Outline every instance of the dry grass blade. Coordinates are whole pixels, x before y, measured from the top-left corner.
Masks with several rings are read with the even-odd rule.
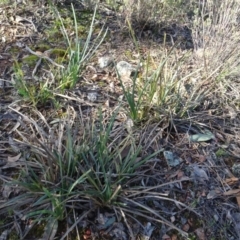
[[[139,207],[137,210],[132,210],[128,208],[124,207],[119,208],[120,211],[120,209],[124,212],[133,215],[139,216],[152,221],[153,222],[157,222],[159,223],[168,225],[170,228],[175,229],[180,233],[181,233],[182,236],[187,237],[188,235],[187,233],[180,229],[170,222],[162,217],[160,214],[156,213],[156,211],[150,208],[139,203],[135,202],[131,200],[130,202],[134,205],[132,206]],[[153,217],[149,216],[149,213],[151,213]]]
[[[61,238],[60,240],[64,240],[78,224],[78,223],[82,221],[82,219],[83,219],[92,211],[91,209],[87,211],[80,216],[74,223],[64,234]]]
[[[58,226],[58,221],[55,219],[50,219],[47,223],[45,227],[44,233],[41,239],[38,240],[46,240],[44,239],[52,240],[54,239],[57,232]]]

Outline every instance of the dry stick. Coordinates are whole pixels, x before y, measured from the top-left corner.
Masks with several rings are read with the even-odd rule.
[[[127,221],[125,214],[121,208],[120,207],[120,211],[124,220],[125,223],[128,229],[132,240],[135,240],[135,238],[133,234],[132,230]]]
[[[32,77],[36,80],[37,80],[35,76],[38,69],[42,61],[42,58],[40,58],[37,62],[37,64],[36,64],[34,69],[32,73]]]
[[[188,235],[188,233],[182,230],[174,225],[166,219],[154,211],[153,209],[149,208],[131,200],[132,199],[126,199],[130,202],[138,206],[143,209],[148,211],[148,212],[153,214],[154,216],[155,217],[147,216],[147,217],[150,221],[151,220],[155,222],[158,222],[162,224],[164,224],[176,230],[180,233],[185,237],[189,236]],[[138,211],[137,212],[133,212],[133,210],[126,208],[121,207],[124,211],[129,213],[144,217],[145,219],[146,217],[146,215]]]
[[[81,103],[85,104],[89,106],[100,106],[100,104],[98,103],[94,103],[83,99],[72,97],[65,95],[57,93],[52,93],[56,96],[57,96],[71,100]]]
[[[21,23],[21,24],[23,25],[25,24],[23,24],[21,22],[25,22],[23,21],[30,23],[32,25],[35,32],[38,32],[36,27],[33,22],[33,21],[26,19],[28,18],[23,18],[19,16],[16,16],[15,21],[16,23]]]
[[[43,54],[37,53],[31,50],[29,47],[25,46],[26,50],[30,52],[32,54],[42,59],[45,59],[54,65],[63,69],[66,68],[62,65],[58,64],[51,59],[47,56]],[[49,49],[48,51],[50,51]]]

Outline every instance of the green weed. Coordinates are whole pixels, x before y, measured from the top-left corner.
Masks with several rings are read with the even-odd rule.
[[[48,80],[44,82],[38,82],[38,83],[25,80],[26,77],[25,77],[20,65],[16,62],[15,61],[14,67],[14,71],[15,77],[13,81],[13,86],[21,97],[26,101],[34,105],[32,106],[43,105],[47,103],[47,102],[52,101],[56,106],[56,101],[52,93],[51,89],[51,85]]]

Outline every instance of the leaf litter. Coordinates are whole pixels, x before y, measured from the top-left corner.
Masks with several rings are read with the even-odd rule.
[[[139,179],[129,180],[128,184],[134,189],[136,182],[140,181],[145,188],[154,188],[156,192],[155,196],[144,195],[140,202],[141,206],[150,199],[154,199],[151,204],[165,217],[188,233],[194,233],[200,239],[210,239],[211,233],[222,233],[222,239],[239,239],[239,233],[239,192],[238,163],[233,163],[239,159],[239,146],[231,142],[239,143],[239,126],[230,130],[221,128],[221,117],[211,122],[212,116],[206,115],[201,121],[212,126],[212,133],[200,133],[193,130],[193,134],[188,135],[189,141],[179,143],[180,133],[167,133],[166,128],[157,138],[155,133],[135,131],[133,121],[128,128],[128,133],[133,133],[137,136],[142,134],[142,139],[137,139],[143,142],[147,135],[147,139],[151,139],[151,146],[154,143],[156,149],[162,148],[175,150],[166,150],[155,159],[150,159],[148,165],[143,165],[139,173]],[[26,166],[25,156],[20,154],[22,147],[18,140],[25,137],[22,133],[24,128],[20,121],[4,123],[4,119],[2,116],[0,125],[1,135],[1,180],[6,180],[16,173],[11,169],[20,169]],[[85,234],[90,239],[96,239],[103,236],[110,239],[128,239],[128,231],[122,220],[105,211],[99,215],[93,211],[97,217],[82,219]],[[41,21],[35,22],[24,17],[16,15],[15,21],[17,26],[11,25],[13,35],[4,28],[4,41],[8,43],[7,49],[15,47],[9,40],[14,40],[17,36],[20,40],[17,44],[21,46],[21,34],[27,37],[22,39],[30,43],[29,36],[36,36],[37,25],[41,26]],[[159,233],[159,225],[154,222],[143,220],[139,217],[137,221],[143,221],[139,224],[141,228],[136,234],[141,239],[177,239],[176,232],[162,224],[163,231]],[[77,109],[76,105],[81,104],[82,109],[87,113],[84,117],[88,118],[93,106],[97,107],[99,102],[94,105],[102,93],[95,93],[90,91],[78,96],[74,93],[65,96],[65,101]],[[38,115],[31,112],[31,119],[39,123],[31,126],[31,121],[21,120],[29,131],[32,138],[34,134],[44,139],[44,129],[32,130],[39,125],[43,128],[47,128],[40,120]],[[54,239],[57,229],[57,223],[53,221],[48,221],[42,238]],[[1,186],[1,200],[11,198],[11,195],[19,195],[15,189],[5,184]],[[113,92],[120,92],[119,83],[109,73],[105,72],[101,76],[112,83],[115,81]],[[226,156],[213,156],[211,155],[224,145],[226,149],[229,165],[223,165]],[[21,105],[17,110],[28,116],[30,109],[26,105]],[[55,118],[61,120],[54,110],[47,115],[51,121]],[[233,120],[238,118],[230,112],[228,124],[236,126]],[[129,148],[125,147],[120,154],[121,159],[127,157]],[[103,59],[99,67],[106,67],[113,61]],[[0,239],[7,239],[8,230],[2,230]],[[227,221],[230,229],[224,233],[221,229]],[[38,169],[39,165],[31,161],[30,167]],[[19,223],[24,223],[19,214],[15,212]],[[178,125],[176,120],[176,130],[180,132],[183,127]],[[144,187],[141,193],[135,195],[136,199],[141,198],[141,194],[144,194]],[[3,95],[3,99],[12,102],[11,97]],[[135,218],[134,214],[128,214],[128,219]],[[22,55],[26,51],[20,47],[19,51]],[[3,136],[6,131],[13,136]],[[110,100],[113,105],[116,101],[114,97]],[[123,131],[121,137],[128,134]],[[160,195],[167,198],[156,198]],[[33,75],[29,68],[29,76]],[[187,122],[188,128],[192,122]],[[131,229],[134,223],[130,221]],[[164,142],[163,138],[170,140]],[[150,149],[142,149],[146,152]],[[167,201],[168,197],[173,201]],[[125,194],[135,194],[133,189],[132,193]],[[188,153],[186,158],[184,152]],[[7,52],[5,48],[2,52]],[[129,71],[133,71],[132,66]],[[183,134],[188,134],[186,130]],[[212,227],[209,225],[213,222]],[[95,225],[96,229],[91,226]],[[123,123],[129,125],[128,122]]]

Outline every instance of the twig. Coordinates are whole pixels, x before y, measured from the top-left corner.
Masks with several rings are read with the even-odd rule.
[[[51,59],[47,56],[43,54],[37,53],[33,51],[28,47],[27,46],[25,47],[27,51],[28,51],[32,54],[42,59],[45,59],[51,63],[56,66],[64,69],[65,67],[62,65],[58,64]]]
[[[132,240],[135,240],[135,238],[131,228],[128,223],[126,218],[125,214],[121,208],[120,207],[120,211],[126,225],[128,229]]]

